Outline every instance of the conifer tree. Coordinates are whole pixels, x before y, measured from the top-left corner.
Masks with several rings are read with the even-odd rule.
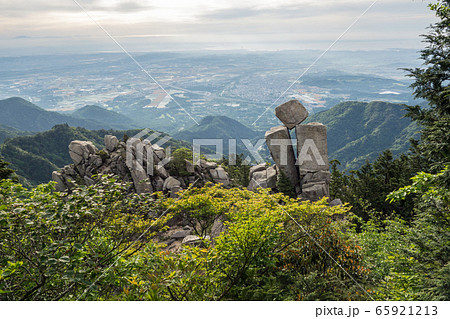
[[[284,172],[281,169],[277,181],[276,186],[279,192],[283,193],[283,194],[292,198],[296,198],[296,194],[293,186],[291,182]]]
[[[430,32],[423,36],[426,48],[421,51],[422,67],[413,69],[405,69],[409,72],[408,76],[413,78],[414,82],[411,86],[414,90],[414,97],[424,99],[428,102],[428,106],[421,106],[417,105],[408,107],[408,116],[423,126],[421,140],[415,145],[416,153],[424,162],[424,169],[435,172],[441,170],[446,164],[450,163],[450,87],[449,87],[450,75],[450,0],[440,0],[435,4],[430,4],[430,8],[434,11],[439,20],[438,22],[430,26]]]

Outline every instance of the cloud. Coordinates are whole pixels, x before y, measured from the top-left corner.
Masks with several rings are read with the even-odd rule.
[[[72,0],[57,1],[41,0],[16,0],[13,2],[4,0],[0,0],[0,15],[14,15],[14,16],[39,14],[44,12],[63,13],[68,13],[79,12],[80,9],[76,2]],[[89,12],[122,13],[129,13],[145,11],[153,8],[150,4],[132,0],[120,1],[90,0],[78,0],[76,1]]]
[[[244,45],[248,43],[259,43],[261,47],[273,48],[283,42],[293,46],[303,47],[312,42],[328,44],[333,41],[371,4],[373,0],[231,0],[140,0],[77,0],[108,31],[133,49],[147,46],[152,49],[158,47],[165,48],[182,44],[195,44],[199,49],[220,43]],[[32,44],[34,39],[44,39],[54,37],[70,39],[65,43],[71,43],[75,46],[93,47],[100,43],[88,39],[105,37],[105,43],[110,40],[80,9],[73,0],[56,1],[52,0],[0,0],[0,39],[11,39],[5,45],[17,46],[21,42]],[[380,1],[343,37],[342,41],[365,42],[376,40],[386,47],[392,47],[392,39],[418,39],[418,35],[425,32],[425,27],[433,21],[433,15],[426,7],[428,1],[397,0]],[[404,46],[415,46],[418,40]],[[78,42],[71,42],[75,36]]]

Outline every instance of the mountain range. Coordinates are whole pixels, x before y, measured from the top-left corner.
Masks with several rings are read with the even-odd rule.
[[[72,115],[67,115],[52,111],[47,111],[30,102],[18,97],[13,97],[4,100],[0,100],[0,125],[5,125],[22,131],[39,132],[49,130],[54,126],[60,124],[66,124],[76,127],[83,127],[89,129],[126,129],[135,128],[136,126],[133,122],[124,116],[97,106],[87,106],[77,111]]]
[[[339,160],[343,168],[350,170],[359,168],[367,160],[372,161],[382,152],[387,149],[391,149],[394,155],[407,152],[410,147],[410,138],[417,139],[419,136],[419,128],[417,124],[412,122],[409,118],[405,118],[405,105],[376,101],[368,103],[364,102],[344,102],[337,105],[330,109],[310,116],[305,123],[316,122],[323,123],[327,128],[327,134],[329,158]]]
[[[256,131],[246,126],[235,120],[225,116],[205,116],[199,123],[199,125],[195,125],[189,128],[174,134],[174,138],[192,143],[194,139],[219,139],[223,141],[223,151],[226,156],[229,152],[229,140],[236,140],[236,154],[243,154],[247,155],[247,150],[241,140],[242,139],[248,139],[252,141],[260,138],[264,138],[264,132]]]
[[[0,147],[0,155],[10,162],[17,173],[32,184],[45,182],[50,179],[52,171],[71,162],[68,152],[68,145],[73,140],[90,140],[101,149],[104,135],[111,134],[120,138],[126,134],[133,137],[140,129],[128,130],[88,130],[93,127],[126,127],[130,129],[134,127],[130,119],[120,114],[95,106],[87,106],[75,112],[70,116],[46,111],[31,103],[19,98],[11,98],[0,102],[0,142],[6,140]],[[419,137],[419,127],[405,116],[405,105],[374,101],[369,103],[363,102],[347,102],[341,103],[328,110],[311,115],[304,123],[319,122],[327,125],[329,158],[338,160],[346,170],[358,169],[366,160],[374,160],[383,150],[390,149],[396,154],[407,152],[410,146],[409,139]],[[237,139],[237,152],[246,154],[247,150],[240,140],[249,138],[255,146],[256,140],[264,138],[264,132],[251,129],[238,121],[225,116],[207,116],[196,125],[175,134],[169,144],[175,148],[182,147],[192,147],[191,143],[195,139],[222,139],[224,144],[224,153],[228,154],[228,139]],[[269,159],[267,147],[261,150],[262,158]],[[60,124],[48,129],[51,124]],[[211,146],[206,149],[211,154]],[[38,134],[33,132],[46,130]]]

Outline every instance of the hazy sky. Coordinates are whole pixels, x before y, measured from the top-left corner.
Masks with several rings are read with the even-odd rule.
[[[108,30],[128,51],[230,49],[267,50],[292,49],[323,49],[336,39],[374,0],[181,0],[77,0],[99,24]],[[32,53],[119,51],[118,47],[77,5],[74,0],[0,0],[0,55],[27,55]],[[426,7],[430,0],[379,0],[345,35],[334,48],[335,50],[352,49],[421,48],[419,35],[424,33],[427,26],[434,21],[434,14]]]

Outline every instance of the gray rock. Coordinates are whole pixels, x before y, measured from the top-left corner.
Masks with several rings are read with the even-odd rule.
[[[76,176],[76,174],[77,174],[75,170],[72,166],[68,165],[67,165],[63,167],[62,172],[66,175],[72,176]]]
[[[219,166],[219,167],[216,168],[216,171],[218,175],[218,178],[222,180],[228,180],[229,178],[227,173],[224,168],[223,168]]]
[[[215,169],[217,167],[217,163],[213,162],[207,162],[205,161],[202,166],[203,167],[206,169]]]
[[[214,179],[218,179],[219,177],[218,178],[218,173],[216,169],[210,169],[209,172],[212,178]]]
[[[186,166],[186,170],[187,172],[192,174],[195,173],[195,168],[193,164],[193,163],[188,160],[185,159]]]
[[[188,180],[189,184],[191,184],[195,182],[196,180],[195,176],[188,176]]]
[[[164,148],[163,148],[156,144],[153,144],[151,147],[154,154],[157,158],[155,159],[157,163],[160,161],[162,161],[166,156]]]
[[[152,193],[153,189],[148,176],[144,168],[137,162],[133,163],[133,168],[129,171],[131,171],[131,174],[136,191],[138,194],[145,193]]]
[[[171,235],[171,238],[174,239],[181,239],[186,237],[190,235],[191,235],[191,230],[181,230],[183,231],[178,231]]]
[[[304,106],[300,102],[296,100],[291,100],[275,108],[275,114],[285,126],[289,129],[291,129],[305,120],[308,116],[308,112]]]
[[[282,170],[289,179],[294,187],[299,183],[299,177],[293,148],[288,129],[284,126],[277,126],[279,127],[274,127],[267,131],[265,135],[266,143],[270,151],[272,157],[275,162],[277,167]]]
[[[327,134],[326,127],[320,123],[310,123],[307,125],[296,125],[297,145],[298,154],[297,159],[297,164],[301,170],[318,171],[322,171],[320,170],[328,171],[329,167],[327,143]]]
[[[116,150],[119,145],[119,141],[116,136],[109,135],[105,135],[104,140],[105,147],[107,151],[112,152]]]
[[[259,164],[255,166],[252,166],[250,169],[249,176],[251,177],[254,172],[262,171],[267,169],[267,164],[265,163],[261,163],[263,164]]]
[[[302,190],[301,197],[306,200],[316,201],[321,199],[324,197],[329,197],[328,188],[325,182],[321,183],[312,183],[303,185]]]
[[[178,241],[174,240],[166,249],[168,251],[174,253],[179,253],[177,252],[181,251],[181,245],[182,245],[180,241]]]
[[[301,178],[301,184],[314,183],[321,182],[325,182],[328,184],[330,183],[331,173],[328,171],[318,171],[320,172],[316,172],[308,173]]]
[[[188,245],[197,246],[202,244],[202,240],[200,237],[193,235],[189,235],[185,237],[182,242],[182,245]],[[210,240],[210,236],[205,236],[204,239],[206,240]]]
[[[185,237],[182,242],[183,245],[196,245],[201,243],[201,238],[195,235],[189,235]]]
[[[87,186],[91,186],[95,184],[95,181],[87,176],[84,176],[83,178],[86,185]]]
[[[156,191],[163,191],[164,189],[164,181],[161,177],[157,176],[154,178]]]
[[[157,165],[156,164],[156,168],[157,174],[163,178],[165,178],[169,177],[169,175],[167,171],[163,166]]]
[[[91,155],[89,158],[88,162],[90,166],[97,168],[101,167],[103,163],[101,156],[97,155]]]
[[[275,166],[273,166],[266,169],[266,170],[254,172],[251,177],[250,182],[247,188],[249,190],[254,191],[258,189],[259,188],[270,188],[272,189],[276,187],[277,177],[277,171]]]
[[[342,206],[343,205],[343,201],[342,203],[341,199],[336,199],[332,200],[329,204],[330,207],[338,206]]]
[[[165,190],[171,190],[176,187],[180,187],[181,185],[181,184],[178,180],[171,176],[170,176],[164,181],[163,188]]]
[[[69,151],[69,154],[71,158],[75,165],[79,165],[83,160],[83,156],[78,154],[74,152]]]
[[[226,226],[224,225],[223,218],[219,218],[215,220],[211,228],[210,238],[214,241],[215,237],[216,239],[222,233],[226,231]]]
[[[98,151],[96,147],[94,146],[92,142],[86,141],[82,141],[74,140],[76,141],[72,141],[69,145],[69,154],[71,157],[75,165],[79,165],[83,160],[87,160],[89,157],[89,155],[94,154]]]
[[[66,184],[65,184],[63,175],[60,173],[56,171],[53,171],[52,174],[52,180],[56,182],[55,189],[58,192],[62,192],[66,190],[67,188]]]

